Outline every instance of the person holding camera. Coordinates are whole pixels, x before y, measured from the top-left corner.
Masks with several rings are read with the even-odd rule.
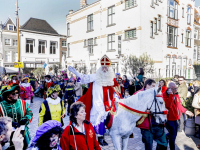
[[[14,84],[16,85],[9,84],[2,92],[3,100],[4,101],[0,102],[0,116],[3,117],[7,116],[12,118],[12,125],[15,129],[19,127],[22,129],[22,133],[24,138],[24,145],[23,149],[25,149],[27,148],[29,143],[30,143],[30,137],[28,128],[28,124],[32,121],[33,114],[28,104],[23,100],[19,99],[20,87],[21,86]]]
[[[11,149],[18,150],[22,150],[23,148],[23,144],[24,146],[23,141],[24,139],[21,133],[20,134],[21,130],[20,128],[17,128],[13,133],[12,128],[12,119],[9,117],[0,117],[0,149],[7,150],[13,150]]]
[[[169,83],[168,88],[163,94],[163,100],[165,101],[165,105],[168,110],[167,121],[165,125],[166,125],[166,129],[167,129],[169,133],[167,135],[168,140],[169,138],[169,142],[170,150],[175,150],[175,142],[178,130],[178,120],[180,119],[181,113],[182,113],[186,114],[190,116],[194,116],[194,114],[193,113],[189,111],[181,105],[181,100],[178,94],[177,93],[177,87],[175,83],[174,82],[170,82],[172,83]]]
[[[143,77],[144,73],[143,68],[139,68],[137,73],[139,74],[137,76],[133,74],[133,76],[130,71],[129,73],[135,81],[135,88],[136,92],[142,89],[143,87]]]

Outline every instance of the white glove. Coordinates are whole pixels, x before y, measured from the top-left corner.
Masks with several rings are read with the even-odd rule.
[[[78,72],[77,71],[77,70],[71,66],[70,67],[69,65],[68,70],[76,75],[76,76],[80,77],[82,75]]]

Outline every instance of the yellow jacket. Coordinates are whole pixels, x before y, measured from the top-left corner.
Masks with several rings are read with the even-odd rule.
[[[47,100],[51,115],[51,119],[54,120],[59,121],[57,122],[61,122],[61,110],[60,99],[59,97],[55,100],[54,100],[50,98],[45,99]],[[40,108],[39,117],[39,127],[42,123],[43,125],[44,116],[46,112],[46,109],[44,104],[43,102]],[[62,115],[65,114],[65,110],[64,103],[62,100],[62,104],[63,110]]]

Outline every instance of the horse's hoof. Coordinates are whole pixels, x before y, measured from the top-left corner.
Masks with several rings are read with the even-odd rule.
[[[104,146],[107,146],[108,144],[104,139],[103,142]]]

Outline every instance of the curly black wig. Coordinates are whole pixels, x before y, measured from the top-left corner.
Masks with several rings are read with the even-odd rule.
[[[50,143],[50,136],[51,138],[53,134],[59,134],[59,138],[60,138],[63,132],[63,129],[60,127],[55,127],[53,128],[42,135],[38,140],[36,144],[36,145],[39,149],[40,150],[50,150],[54,149],[49,147]]]

